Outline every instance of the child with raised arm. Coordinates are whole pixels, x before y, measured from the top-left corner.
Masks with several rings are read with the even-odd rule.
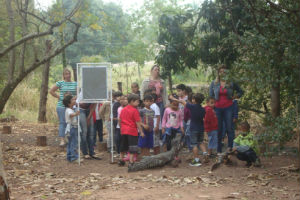
[[[167,148],[167,151],[171,150],[172,146],[171,145],[172,139],[174,139],[175,138],[177,133],[181,133],[184,134],[183,119],[183,114],[181,110],[179,108],[179,104],[177,98],[179,97],[176,95],[170,95],[170,106],[165,109],[162,121],[162,127],[163,141]]]
[[[190,109],[191,113],[191,119],[190,128],[191,134],[190,132],[191,145],[193,148],[193,154],[194,158],[192,162],[191,161],[190,166],[200,166],[201,164],[200,159],[198,153],[198,143],[203,153],[205,163],[207,160],[207,154],[205,145],[203,144],[204,134],[204,124],[203,120],[205,116],[205,110],[201,105],[204,99],[204,95],[199,93],[197,93],[192,96],[192,103],[187,103],[183,100],[179,100],[171,96],[171,100],[176,101],[181,103],[189,109]]]
[[[68,95],[64,97],[63,102],[63,103],[66,108],[65,114],[65,118],[67,125],[67,129],[66,129],[69,134],[67,134],[68,139],[67,150],[67,160],[70,162],[72,162],[78,159],[78,154],[77,150],[78,142],[78,121],[77,117],[80,113],[79,109],[76,113],[73,109],[73,107],[76,103],[76,98],[71,96],[72,95]]]
[[[153,138],[154,118],[155,114],[154,112],[150,107],[153,102],[153,97],[150,95],[144,95],[144,99],[143,102],[145,107],[141,109],[140,110],[140,115],[145,136],[144,137],[140,136],[139,137],[138,141],[138,145],[141,149],[141,156],[149,156],[150,154],[150,149],[153,148]]]
[[[136,154],[138,149],[137,145],[138,143],[138,130],[139,128],[141,138],[145,136],[141,125],[141,121],[139,112],[137,108],[139,104],[139,96],[134,94],[130,94],[128,97],[128,105],[124,108],[123,109],[120,115],[121,138],[120,149],[121,153],[120,154],[119,166],[124,166],[125,162],[123,161],[124,155],[128,151],[130,155],[129,166],[133,164],[134,162],[134,154]]]
[[[211,156],[212,156],[212,152],[217,149],[218,141],[218,120],[216,114],[214,110],[215,99],[212,97],[208,97],[206,101],[205,112],[206,112],[204,120],[205,133],[206,132],[208,136],[208,155]]]

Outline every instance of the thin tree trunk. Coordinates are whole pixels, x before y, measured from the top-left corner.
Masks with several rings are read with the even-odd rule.
[[[11,44],[15,42],[15,28],[14,17],[14,13],[12,9],[11,0],[6,0],[6,7],[9,20],[10,25],[9,28],[9,32],[10,34],[9,39],[10,37],[9,41]],[[16,57],[15,59],[16,52],[15,47],[14,50],[13,48],[9,54],[9,58],[8,77],[8,82],[10,83],[13,81],[15,68],[15,63]]]
[[[46,107],[47,103],[48,87],[49,77],[50,63],[50,59],[49,61],[45,63],[43,71],[42,81],[40,93],[39,111],[38,118],[38,122],[45,123],[47,122],[46,115]],[[51,52],[52,45],[50,40],[47,40],[46,43],[46,56],[48,57],[50,54],[50,50]]]
[[[273,85],[271,89],[271,113],[273,117],[279,117],[280,115],[280,85],[281,84],[277,83]]]
[[[3,164],[3,159],[2,148],[2,144],[0,141],[0,199],[3,200],[8,200],[10,199],[9,194],[8,184],[7,184],[6,180],[6,176]]]
[[[24,7],[24,11],[25,11],[23,16],[22,17],[22,37],[25,37],[26,36],[28,32],[27,29],[27,13],[29,0],[25,0]],[[25,69],[25,56],[26,46],[26,42],[24,42],[22,47],[21,54],[21,58],[20,69],[19,73],[24,73]],[[21,3],[22,5],[22,2]]]
[[[126,62],[125,66],[126,70],[126,83],[127,91],[127,95],[129,92],[129,87],[128,83],[129,85],[128,76],[128,66]]]
[[[62,53],[62,60],[63,68],[64,70],[67,66],[66,57],[65,50],[63,50]],[[64,34],[65,33],[61,32],[61,46],[65,45],[64,44]]]
[[[137,64],[138,71],[139,81],[141,81],[141,73],[140,66],[141,65]]]
[[[172,76],[171,72],[169,72],[168,75],[168,79],[169,89],[171,92],[172,93],[173,93],[173,89]]]

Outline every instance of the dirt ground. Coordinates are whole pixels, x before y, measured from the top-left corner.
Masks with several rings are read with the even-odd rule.
[[[110,158],[108,152],[97,152],[97,155],[102,157],[102,161],[85,159],[80,166],[76,163],[67,163],[66,158],[66,153],[64,149],[58,147],[57,132],[57,126],[50,124],[35,124],[22,121],[0,123],[0,131],[3,125],[11,125],[13,134],[1,134],[1,140],[3,148],[4,163],[7,179],[11,192],[11,199],[21,200],[40,199],[82,200],[105,199],[139,200],[158,199],[168,200],[175,199],[191,200],[196,199],[210,200],[225,199],[239,199],[243,200],[258,199],[289,199],[293,200],[300,199],[299,174],[292,171],[298,161],[296,156],[285,154],[268,158],[261,157],[263,168],[246,168],[242,162],[234,160],[238,165],[228,166],[223,165],[215,171],[208,173],[214,161],[199,167],[191,167],[187,164],[191,154],[183,150],[180,155],[182,162],[177,168],[167,166],[160,168],[131,173],[127,173],[127,167],[120,167],[116,164],[110,164]],[[44,147],[36,147],[36,137],[40,135],[46,135],[48,146]]]

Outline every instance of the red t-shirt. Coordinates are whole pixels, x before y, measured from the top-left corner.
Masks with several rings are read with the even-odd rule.
[[[223,89],[222,85],[221,87],[220,85],[219,100],[215,102],[215,107],[218,108],[226,108],[232,105],[233,104],[232,99],[228,99],[227,94],[227,89]]]
[[[127,135],[138,136],[138,132],[136,122],[137,122],[141,121],[140,117],[139,112],[136,108],[130,105],[127,106],[123,108],[121,113],[120,116],[121,124],[120,122],[121,130],[121,134],[123,135]]]
[[[205,109],[206,115],[205,113],[204,124],[205,132],[210,132],[216,130],[218,130],[218,120],[216,116],[215,112],[213,108],[209,106],[206,106]]]

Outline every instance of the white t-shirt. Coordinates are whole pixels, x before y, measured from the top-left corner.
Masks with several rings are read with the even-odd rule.
[[[124,107],[120,106],[117,111],[118,114],[117,119],[118,117],[118,122],[116,128],[120,128],[119,120],[120,118],[121,112]]]
[[[157,121],[157,116],[160,116],[160,108],[156,105],[158,104],[154,103],[149,107],[154,111],[155,115],[154,120],[154,127],[156,127]],[[159,128],[161,131],[162,126],[161,128],[161,120],[159,123]]]
[[[70,124],[74,126],[77,126],[78,124],[77,120],[77,116],[71,118],[70,115],[75,113],[74,110],[73,110],[70,108],[66,108],[65,115],[65,119],[67,124]]]
[[[97,103],[95,110],[96,116],[96,120],[100,120],[99,111],[100,103]]]

